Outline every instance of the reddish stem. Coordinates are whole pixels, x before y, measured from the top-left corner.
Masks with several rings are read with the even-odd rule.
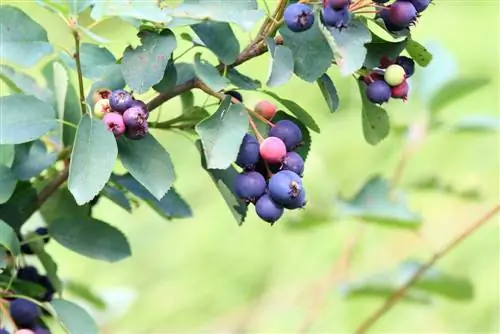
[[[261,134],[258,130],[255,123],[254,123],[253,119],[249,116],[248,115],[249,122],[251,127],[257,138],[260,144],[261,143],[265,140]]]

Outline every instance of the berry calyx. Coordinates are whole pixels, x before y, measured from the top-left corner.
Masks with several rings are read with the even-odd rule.
[[[307,204],[306,195],[305,189],[302,189],[299,194],[288,203],[284,205],[285,208],[289,210],[294,210],[304,208],[306,205]]]
[[[252,168],[256,165],[259,160],[259,150],[260,146],[256,138],[249,134],[245,134],[245,135],[239,149],[239,152],[236,161],[237,165],[243,168]]]
[[[109,112],[104,115],[103,120],[107,127],[109,131],[113,132],[116,138],[117,137],[121,136],[125,132],[126,128],[122,115],[116,112]]]
[[[31,327],[40,315],[40,310],[38,306],[34,303],[28,300],[22,299],[14,299],[10,304],[10,314],[12,318],[18,327]]]
[[[123,90],[114,90],[109,97],[109,103],[111,108],[114,112],[121,113],[125,112],[127,109],[131,107],[134,100],[133,99],[131,95],[127,92]]]
[[[273,201],[271,197],[267,194],[265,194],[256,202],[255,207],[256,212],[259,217],[263,220],[267,222],[272,224],[279,220],[283,214],[284,210],[283,206]]]
[[[415,22],[417,17],[417,11],[411,2],[405,2],[397,1],[390,6],[389,11],[389,20],[395,25],[402,27],[407,27],[411,24]]]
[[[276,115],[277,111],[277,109],[276,105],[266,100],[265,100],[258,102],[255,107],[255,112],[267,119],[270,120]]]
[[[274,137],[267,137],[260,145],[259,151],[262,158],[266,161],[270,163],[278,163],[282,162],[287,152],[285,144],[280,138]]]
[[[403,68],[405,72],[407,78],[411,77],[414,74],[415,70],[415,61],[411,58],[404,56],[400,56],[396,58],[395,63]]]
[[[340,30],[347,27],[351,19],[351,15],[347,7],[340,9],[334,9],[331,7],[325,7],[322,12],[322,19],[325,25],[336,28]]]
[[[294,152],[289,152],[285,157],[283,163],[283,170],[289,170],[295,173],[300,176],[302,176],[304,169],[304,161],[303,159],[298,153]]]
[[[383,104],[384,102],[388,102],[390,98],[392,93],[391,88],[384,80],[376,80],[368,85],[366,91],[366,95],[369,100],[373,103],[378,104]]]
[[[406,78],[406,74],[404,68],[396,64],[393,64],[388,67],[385,72],[384,76],[384,80],[391,86],[396,86],[401,84]]]
[[[391,92],[391,96],[394,98],[398,98],[404,100],[406,100],[408,95],[409,90],[409,86],[407,81],[405,79],[400,85],[392,87]]]
[[[287,151],[291,151],[295,149],[301,143],[303,138],[302,136],[302,132],[296,124],[289,120],[281,120],[275,124],[269,132],[269,137],[276,137],[282,140],[285,144]]]
[[[305,4],[299,3],[295,3],[290,5],[285,9],[284,14],[284,19],[285,23],[290,30],[294,32],[300,32],[304,31],[308,29],[313,25],[314,21],[314,15],[311,7]]]
[[[99,119],[103,119],[104,115],[109,112],[111,112],[111,108],[108,99],[101,99],[95,103],[94,108],[94,115]]]
[[[267,184],[265,179],[260,173],[251,171],[252,172],[245,172],[238,174],[235,180],[235,192],[238,197],[248,202],[254,202],[262,196],[265,192]]]
[[[303,190],[302,181],[300,177],[296,174],[288,170],[284,170],[279,172],[270,178],[269,183],[269,194],[272,199],[276,202],[284,206],[289,206],[294,205],[296,199],[300,194]]]

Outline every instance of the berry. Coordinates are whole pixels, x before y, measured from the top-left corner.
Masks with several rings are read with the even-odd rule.
[[[280,138],[285,144],[287,150],[290,151],[294,150],[302,141],[302,133],[300,129],[296,124],[289,120],[282,120],[277,122],[273,128],[269,132],[269,137],[275,137]]]
[[[94,104],[98,102],[99,100],[104,99],[109,99],[109,98],[111,94],[111,90],[107,89],[99,89],[95,91],[92,96],[92,100]]]
[[[245,135],[239,149],[239,152],[236,161],[237,165],[243,168],[250,168],[254,166],[259,160],[259,144],[256,138],[249,134],[245,134]]]
[[[432,1],[433,0],[398,0],[401,2],[411,2],[415,8],[418,13],[420,13],[424,11],[429,5]]]
[[[39,274],[36,268],[32,266],[27,266],[20,268],[17,273],[17,278],[23,280],[28,281],[33,283],[37,283],[39,278]]]
[[[343,9],[350,5],[351,1],[352,0],[329,0],[328,3],[330,8],[337,10]]]
[[[264,160],[270,163],[278,163],[282,162],[287,152],[287,149],[284,142],[280,138],[274,137],[267,137],[260,145],[259,150],[260,154]]]
[[[402,83],[406,78],[406,74],[404,68],[396,64],[392,65],[390,65],[386,70],[384,76],[384,80],[391,86],[396,86]]]
[[[259,217],[263,220],[272,224],[281,218],[284,212],[284,208],[280,205],[271,199],[271,197],[267,194],[265,194],[256,202],[255,207],[256,212]]]
[[[385,81],[381,80],[376,80],[368,85],[366,92],[367,97],[372,103],[379,104],[389,101],[392,93],[391,88]]]
[[[303,159],[298,153],[294,152],[289,152],[285,157],[283,163],[283,170],[289,170],[299,175],[300,177],[303,173],[304,169],[304,161]]]
[[[38,299],[43,302],[47,302],[51,301],[55,292],[55,289],[50,281],[50,279],[45,275],[43,275],[38,278],[38,284],[45,288],[45,293],[41,296]]]
[[[241,94],[242,93],[238,93],[240,92],[233,90],[229,90],[231,91],[226,91],[225,94],[228,95],[232,96],[232,97],[237,99],[239,102],[243,102],[243,98]]]
[[[9,333],[6,329],[2,328],[0,328],[0,334],[9,334]]]
[[[408,27],[410,24],[415,22],[417,17],[417,12],[415,8],[412,3],[408,2],[404,2],[399,1],[392,4],[389,9],[389,20],[394,24],[398,26],[404,27]]]
[[[113,132],[116,138],[120,136],[125,132],[126,128],[122,115],[116,112],[111,112],[106,114],[105,115],[103,119],[103,120],[107,127],[109,131]]]
[[[283,206],[287,209],[292,210],[299,209],[305,207],[306,203],[307,203],[306,198],[306,194],[305,189],[302,189],[298,195],[297,197],[293,198],[291,202]]]
[[[296,32],[300,32],[304,31],[308,29],[313,25],[314,21],[314,17],[313,12],[311,7],[305,4],[299,3],[295,3],[290,5],[285,9],[284,14],[284,20],[287,26],[291,31]]]
[[[150,118],[149,117],[149,111],[147,107],[146,103],[141,100],[133,100],[131,105],[131,109],[133,107],[141,108],[144,112],[146,115],[146,119]]]
[[[31,327],[34,323],[36,319],[40,316],[40,310],[38,306],[32,302],[24,299],[14,299],[10,304],[10,314],[12,318],[18,327]]]
[[[149,127],[147,122],[142,123],[144,124],[134,127],[128,127],[126,130],[125,135],[128,139],[135,140],[139,140],[143,138],[147,135],[149,131]]]
[[[391,0],[374,0],[372,1],[378,4],[383,4],[388,2]]]
[[[253,202],[259,198],[265,193],[266,187],[266,181],[260,173],[256,172],[244,172],[237,175],[235,182],[235,191],[238,197],[245,200],[249,202]]]
[[[29,329],[20,329],[13,334],[36,334],[35,332]]]
[[[102,99],[98,101],[97,101],[95,105],[94,106],[94,114],[98,119],[102,119],[106,113],[110,112],[111,110],[108,99]]]
[[[287,206],[295,204],[295,199],[299,196],[302,190],[302,181],[300,177],[293,172],[286,170],[279,172],[270,178],[269,183],[269,194],[273,200],[282,205]]]
[[[389,14],[389,10],[390,6],[385,9],[381,10],[379,14],[377,15],[383,20],[386,27],[388,31],[393,32],[401,31],[401,30],[405,29],[405,26],[400,26],[394,23],[390,20]]]
[[[111,109],[115,112],[122,113],[132,106],[133,100],[132,96],[127,92],[123,90],[116,90],[111,93],[111,94],[109,98],[109,101]]]
[[[147,123],[147,113],[145,109],[139,106],[132,106],[132,107],[126,110],[123,114],[123,120],[127,128],[131,127],[135,128],[140,127],[144,125],[144,123]]]
[[[36,334],[51,334],[51,333],[48,329],[41,327],[36,327],[33,329],[33,333]]]
[[[324,23],[328,26],[334,27],[338,29],[342,29],[347,27],[351,19],[351,15],[347,7],[340,9],[336,10],[330,7],[325,7],[322,12],[322,18]]]
[[[393,87],[392,86],[391,92],[392,90],[391,96],[394,98],[399,98],[405,100],[407,99],[408,94],[409,90],[409,86],[407,81],[405,79],[400,85]]]
[[[46,245],[50,240],[50,235],[49,237],[48,229],[45,227],[38,227],[35,231],[35,232],[38,236],[42,236],[43,237],[43,241]]]
[[[411,77],[414,73],[415,69],[415,64],[414,60],[408,57],[404,56],[400,56],[396,58],[395,63],[403,68],[405,72],[407,78]]]
[[[255,112],[256,112],[265,118],[269,120],[273,118],[276,114],[277,113],[277,109],[276,105],[268,101],[264,100],[259,102],[258,102],[255,107]]]

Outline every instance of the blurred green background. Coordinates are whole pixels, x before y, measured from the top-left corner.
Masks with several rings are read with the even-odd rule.
[[[481,193],[481,199],[473,201],[437,191],[407,189],[410,208],[424,216],[422,232],[416,233],[368,225],[360,235],[362,222],[337,218],[334,204],[336,195],[351,196],[376,172],[391,178],[402,154],[405,139],[394,131],[386,140],[374,147],[367,144],[362,137],[360,100],[355,81],[350,77],[341,77],[336,68],[329,71],[339,91],[341,106],[336,114],[330,114],[317,86],[295,79],[276,91],[283,96],[296,101],[315,117],[321,128],[321,134],[314,134],[310,156],[306,164],[305,181],[309,196],[309,207],[300,213],[288,212],[280,222],[272,227],[256,218],[252,210],[243,226],[237,226],[212,182],[199,165],[199,154],[191,142],[177,133],[154,132],[174,160],[177,175],[176,188],[192,206],[194,218],[168,222],[143,205],[131,215],[104,199],[95,207],[95,216],[123,229],[130,241],[134,257],[115,264],[100,263],[69,252],[53,242],[47,248],[58,262],[60,277],[91,284],[93,290],[104,293],[110,303],[107,312],[95,313],[105,333],[224,333],[241,332],[264,333],[297,333],[314,307],[319,284],[329,277],[345,246],[356,234],[360,234],[346,278],[359,278],[392,268],[407,258],[425,259],[499,200],[499,133],[454,133],[442,128],[431,133],[410,160],[401,182],[402,190],[419,180],[434,176],[461,191],[475,190]],[[498,333],[500,308],[499,219],[483,228],[437,265],[443,271],[468,278],[475,284],[474,300],[461,302],[438,298],[430,306],[402,302],[377,323],[372,332],[392,333]],[[489,77],[489,85],[449,106],[439,115],[447,125],[465,115],[484,114],[499,116],[499,56],[500,6],[497,0],[471,1],[436,0],[435,5],[426,11],[413,31],[415,40],[436,42],[456,58],[460,77]],[[344,301],[333,283],[328,285],[325,301],[309,330],[314,333],[349,333],[384,301],[380,297]],[[73,47],[73,41],[62,20],[30,1],[0,1],[19,6],[47,29],[51,41],[67,50]],[[113,42],[107,46],[118,57],[129,43],[138,44],[133,27],[113,19],[98,24],[93,31]],[[388,109],[392,121],[417,119],[425,112],[418,97],[414,95],[406,105],[397,100],[390,103]],[[243,73],[254,74],[264,81],[267,75],[268,57],[264,56],[239,67]],[[162,119],[168,119],[180,113],[180,103],[174,99],[162,107]],[[263,96],[250,91],[244,95],[250,107]],[[250,37],[235,28],[244,44]],[[199,93],[196,101],[201,104],[206,98]],[[180,53],[188,45],[181,44],[176,52]],[[191,60],[194,53],[188,53],[184,59]]]

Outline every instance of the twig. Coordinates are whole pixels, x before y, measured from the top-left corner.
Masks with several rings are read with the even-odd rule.
[[[422,275],[440,259],[447,254],[469,236],[493,217],[500,211],[500,205],[497,204],[496,206],[489,210],[486,214],[470,225],[467,229],[457,236],[447,245],[440,251],[434,254],[424,265],[420,267],[418,271],[414,273],[407,283],[402,286],[387,299],[384,304],[365,320],[358,328],[355,332],[357,334],[361,334],[365,333],[385,314],[403,297],[411,286],[417,282]]]
[[[72,27],[72,33],[74,38],[75,44],[75,52],[73,56],[75,60],[76,64],[77,73],[80,99],[81,113],[84,114],[87,112],[85,98],[83,81],[83,77],[81,65],[81,61],[80,56],[81,58],[80,47],[80,36],[78,31],[76,27],[76,22],[70,22],[70,26]]]
[[[60,171],[62,172],[48,184],[39,192],[38,197],[37,204],[38,208],[42,206],[50,197],[67,179],[69,175],[69,166],[65,166],[64,170]]]

